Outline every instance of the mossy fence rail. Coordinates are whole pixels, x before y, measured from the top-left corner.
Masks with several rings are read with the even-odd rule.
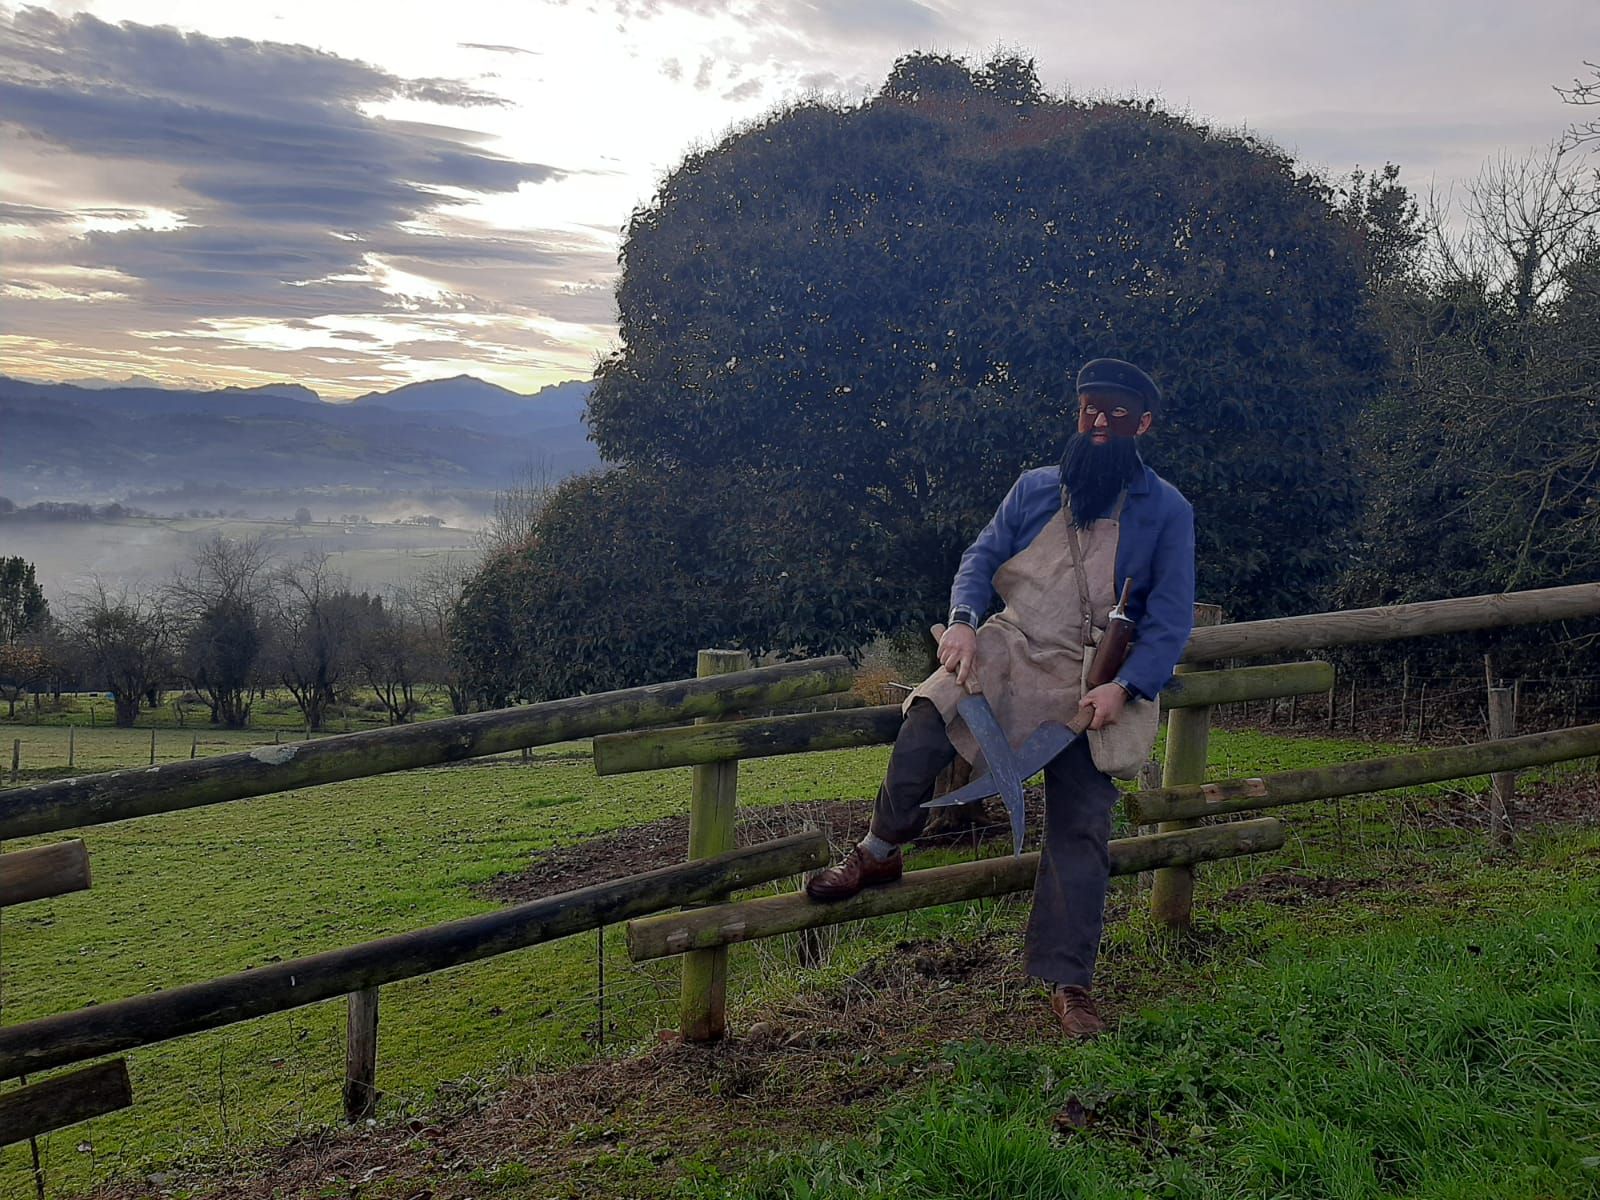
[[[23,1078],[23,1085],[0,1094],[0,1146],[128,1106],[132,1100],[125,1060],[118,1058],[28,1083],[25,1076],[341,995],[349,997],[346,1112],[354,1120],[373,1111],[378,986],[626,919],[634,959],[684,954],[681,1027],[688,1040],[714,1040],[725,1031],[726,947],[735,942],[1031,887],[1037,856],[985,860],[910,872],[903,880],[837,905],[818,905],[795,893],[729,902],[732,892],[822,866],[829,854],[823,833],[804,833],[740,849],[732,846],[739,758],[888,743],[899,726],[897,707],[848,709],[757,719],[728,718],[846,691],[853,681],[848,662],[838,658],[751,669],[742,651],[704,651],[696,679],[158,766],[32,785],[0,792],[0,838],[30,836],[592,736],[600,774],[681,766],[693,767],[688,861],[656,871],[252,971],[0,1028],[0,1079]],[[1302,662],[1202,671],[1193,664],[1600,614],[1600,584],[1226,625],[1207,605],[1184,656],[1186,668],[1162,701],[1171,710],[1163,786],[1134,793],[1126,801],[1135,821],[1161,823],[1160,831],[1112,843],[1114,872],[1157,871],[1151,902],[1160,921],[1187,924],[1194,864],[1274,849],[1284,844],[1283,827],[1271,817],[1196,826],[1197,819],[1600,754],[1600,725],[1243,780],[1203,782],[1209,713],[1216,704],[1327,691],[1332,677],[1327,663]],[[90,886],[89,855],[76,839],[0,855],[0,907],[21,904]]]

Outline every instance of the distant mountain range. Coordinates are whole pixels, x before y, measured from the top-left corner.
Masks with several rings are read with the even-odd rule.
[[[581,421],[592,383],[572,380],[525,395],[463,375],[368,394],[348,403],[325,402],[311,389],[292,383],[201,391],[135,386],[36,383],[0,376],[0,493],[21,504],[40,499],[101,501],[118,498],[131,490],[180,486],[184,481],[248,488],[498,489],[537,463],[558,477],[584,470],[599,462]]]

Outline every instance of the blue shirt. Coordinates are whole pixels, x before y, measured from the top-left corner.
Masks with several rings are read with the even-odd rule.
[[[1122,580],[1134,579],[1127,612],[1137,626],[1134,644],[1119,676],[1143,696],[1154,697],[1172,680],[1174,668],[1192,632],[1195,583],[1193,508],[1179,491],[1145,465],[1141,473],[1129,486],[1119,528],[1115,588],[1120,595]],[[998,567],[1027,547],[1061,507],[1060,468],[1053,466],[1026,471],[1013,485],[991,520],[965,552],[951,589],[951,608],[965,608],[982,617],[994,599],[993,579]]]

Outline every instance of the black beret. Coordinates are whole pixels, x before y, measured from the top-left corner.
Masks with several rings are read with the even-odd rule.
[[[1162,397],[1161,390],[1145,372],[1130,363],[1115,358],[1099,358],[1084,364],[1077,377],[1076,392],[1107,389],[1132,393],[1140,399],[1147,411],[1154,412],[1159,409]]]

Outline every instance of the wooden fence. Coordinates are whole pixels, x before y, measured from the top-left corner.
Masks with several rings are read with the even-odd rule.
[[[0,838],[29,836],[591,736],[600,774],[681,766],[693,767],[689,859],[680,865],[458,921],[217,979],[0,1028],[0,1079],[51,1069],[341,995],[349,997],[346,1109],[352,1119],[372,1112],[378,989],[382,984],[631,918],[627,939],[634,958],[685,955],[680,1021],[686,1038],[714,1040],[725,1028],[726,952],[732,942],[1027,888],[1037,864],[1027,855],[910,872],[901,881],[836,905],[815,905],[800,893],[729,902],[731,891],[822,865],[828,852],[821,834],[804,834],[738,850],[731,846],[739,758],[890,742],[900,721],[894,706],[715,722],[728,714],[776,709],[843,691],[853,682],[848,662],[836,658],[751,670],[740,651],[702,653],[700,678],[513,709],[16,788],[0,794]],[[1114,871],[1157,870],[1152,902],[1160,919],[1179,927],[1189,921],[1193,864],[1282,846],[1284,829],[1271,817],[1186,828],[1198,818],[1579,757],[1600,752],[1600,725],[1489,742],[1476,746],[1207,785],[1203,778],[1212,706],[1325,691],[1332,685],[1328,664],[1304,662],[1201,671],[1194,664],[1600,613],[1600,584],[1570,588],[1197,628],[1183,659],[1187,667],[1162,699],[1170,713],[1164,786],[1136,793],[1128,803],[1137,821],[1162,823],[1162,831],[1112,843]],[[127,1106],[132,1098],[124,1059],[114,1059],[0,1093],[0,1145]],[[88,853],[80,840],[0,855],[0,905],[15,905],[89,887]]]
[[[1173,684],[1160,698],[1169,715],[1162,786],[1129,795],[1128,810],[1134,822],[1157,825],[1158,833],[1112,842],[1113,872],[1155,871],[1150,900],[1153,917],[1169,927],[1183,928],[1192,921],[1193,869],[1198,862],[1276,849],[1285,835],[1278,821],[1261,820],[1197,827],[1200,818],[1487,773],[1512,770],[1600,753],[1600,725],[1512,739],[1509,721],[1494,722],[1491,743],[1215,784],[1204,783],[1212,709],[1218,705],[1328,692],[1333,683],[1333,668],[1324,662],[1295,662],[1200,672],[1196,664],[1600,614],[1600,583],[1227,625],[1215,605],[1196,605],[1196,626]],[[636,920],[628,927],[629,954],[637,961],[680,953],[725,972],[725,963],[716,959],[730,944],[876,916],[1031,888],[1038,856],[1027,856],[909,872],[897,883],[875,888],[845,902],[818,906],[795,894],[748,900]],[[898,705],[844,712],[812,713],[691,728],[614,733],[594,739],[595,767],[601,775],[678,766],[727,768],[716,805],[701,818],[731,828],[737,759],[892,742],[901,722]],[[681,1027],[685,1039],[715,1038],[725,1026],[722,995],[714,990],[690,986],[686,964]],[[1504,801],[1510,784],[1496,783],[1496,838],[1505,840]]]
[[[0,1028],[0,1079],[23,1078],[23,1086],[0,1095],[0,1146],[125,1107],[133,1100],[123,1059],[29,1083],[26,1075],[343,995],[350,996],[346,1105],[351,1120],[372,1110],[378,986],[728,892],[824,865],[828,846],[816,833],[779,840],[437,926],[225,977]],[[0,793],[0,837],[28,836],[473,757],[743,708],[775,705],[846,690],[854,679],[846,659],[830,658],[596,695],[403,727],[258,748],[248,752],[20,787]],[[75,839],[0,855],[0,903],[10,906],[86,888],[91,883],[85,843]]]

